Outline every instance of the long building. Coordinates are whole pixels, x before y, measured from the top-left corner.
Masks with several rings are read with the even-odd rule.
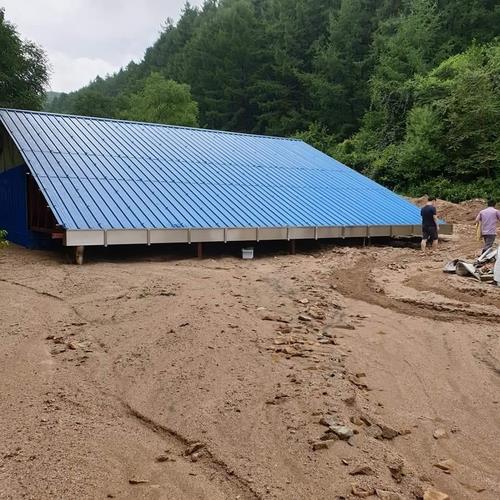
[[[299,140],[182,127],[0,108],[0,228],[7,229],[10,241],[31,247],[40,246],[49,239],[61,239],[65,246],[177,243],[278,240],[414,235],[420,233],[420,215],[417,207],[384,187]],[[450,232],[452,227],[443,223],[442,232]]]

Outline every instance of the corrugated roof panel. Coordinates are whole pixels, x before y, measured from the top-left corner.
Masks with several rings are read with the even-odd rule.
[[[411,225],[420,224],[419,209],[390,191],[301,141],[271,137],[123,121],[5,109],[0,109],[0,118],[16,143],[42,190],[58,222],[67,229],[154,228],[226,228],[237,227]]]

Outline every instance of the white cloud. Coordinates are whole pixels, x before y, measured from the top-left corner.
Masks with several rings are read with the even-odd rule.
[[[94,59],[83,57],[70,57],[66,54],[58,52],[53,52],[50,59],[52,68],[51,89],[57,91],[64,89],[64,91],[71,91],[76,90],[87,84],[98,75],[103,77],[108,74],[112,74],[120,69],[121,65],[115,65],[99,58]]]
[[[74,90],[94,79],[97,74],[103,76],[107,73],[112,73],[133,59],[137,61],[141,59],[146,48],[156,40],[162,25],[169,16],[177,20],[185,0],[144,0],[140,2],[127,0],[0,0],[2,6],[5,7],[7,19],[17,25],[20,34],[42,46],[46,50],[53,69],[50,88],[57,91],[67,91]],[[191,5],[200,5],[203,0],[193,0]]]

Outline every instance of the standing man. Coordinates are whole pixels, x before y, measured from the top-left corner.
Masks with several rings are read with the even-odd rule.
[[[487,203],[488,207],[480,211],[476,218],[476,223],[481,223],[481,232],[484,242],[484,246],[481,252],[484,252],[493,246],[493,244],[496,238],[497,222],[500,221],[500,211],[495,208],[496,202],[489,199]]]
[[[429,197],[425,206],[421,209],[422,225],[422,235],[421,248],[424,253],[426,249],[427,243],[431,244],[433,249],[436,249],[438,244],[438,222],[437,213],[435,205],[435,197]]]

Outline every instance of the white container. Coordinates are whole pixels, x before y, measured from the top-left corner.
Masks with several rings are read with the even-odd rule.
[[[246,248],[242,248],[242,258],[245,259],[253,259],[254,257],[254,248],[252,247],[248,247]]]

